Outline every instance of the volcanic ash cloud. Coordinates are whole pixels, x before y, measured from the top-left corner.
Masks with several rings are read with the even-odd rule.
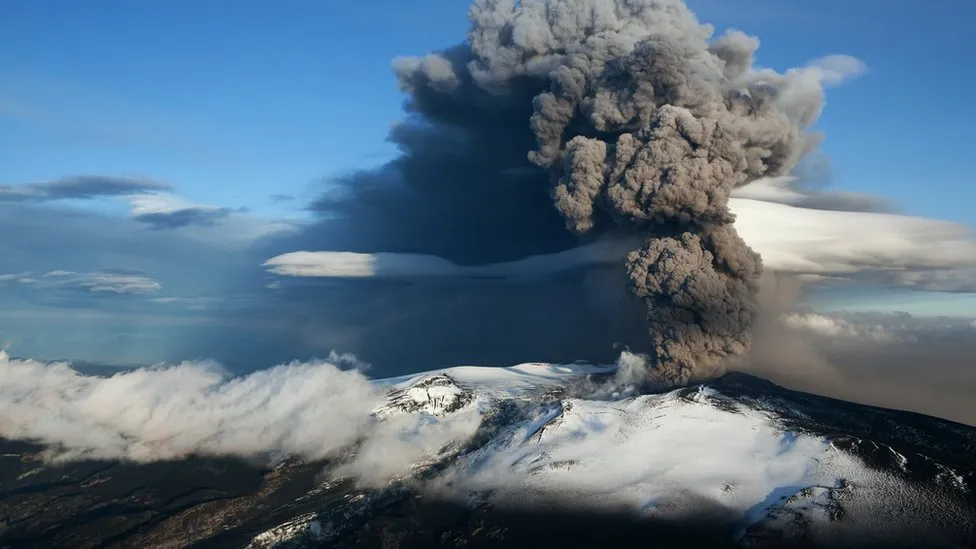
[[[530,164],[547,171],[552,202],[570,232],[589,238],[612,231],[639,235],[644,243],[626,257],[631,292],[647,305],[653,349],[647,381],[653,384],[681,384],[707,373],[728,357],[749,349],[762,261],[736,233],[728,203],[732,190],[761,178],[787,175],[817,144],[817,136],[807,131],[821,113],[824,88],[862,70],[860,61],[839,55],[784,73],[752,68],[760,40],[735,30],[713,40],[711,26],[703,25],[679,0],[477,0],[469,10],[471,25],[466,42],[448,50],[393,62],[414,119],[414,135],[400,144],[418,140],[416,127],[468,142],[471,154],[493,154],[477,150],[478,135],[510,129],[515,137],[529,127],[535,139],[535,150],[525,151]],[[478,193],[486,200],[505,201],[507,197]]]

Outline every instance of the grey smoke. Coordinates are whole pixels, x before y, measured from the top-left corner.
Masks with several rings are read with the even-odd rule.
[[[411,96],[407,106],[429,128],[444,128],[441,137],[456,136],[459,143],[482,130],[471,128],[486,115],[531,127],[536,146],[526,153],[531,163],[545,169],[553,202],[569,231],[582,235],[621,230],[647,236],[644,245],[630,254],[626,265],[632,292],[646,303],[652,346],[653,377],[668,384],[680,383],[749,348],[762,260],[736,235],[727,202],[733,189],[761,178],[787,175],[816,145],[819,137],[806,131],[823,109],[823,83],[835,83],[848,74],[862,70],[859,62],[838,56],[828,58],[806,71],[777,72],[751,69],[759,40],[734,30],[711,42],[712,27],[701,25],[681,1],[576,0],[571,2],[478,0],[471,6],[468,42],[444,52],[394,62],[401,88]],[[419,136],[417,124],[399,135]],[[501,193],[487,200],[513,200]],[[530,109],[529,119],[518,117]]]

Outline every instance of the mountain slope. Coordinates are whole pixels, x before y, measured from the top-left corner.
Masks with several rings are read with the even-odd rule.
[[[604,400],[587,399],[579,386],[597,387],[613,369],[583,365],[528,364],[509,368],[460,367],[374,382],[389,396],[374,412],[375,432],[335,459],[311,464],[289,458],[270,468],[231,459],[191,459],[156,464],[76,463],[54,467],[38,462],[35,446],[6,442],[0,462],[0,547],[486,547],[545,544],[561,547],[642,547],[652,538],[657,546],[864,546],[969,546],[976,543],[976,428],[920,415],[858,405],[791,391],[740,373],[663,394]]]
[[[480,404],[492,424],[466,447],[453,453],[424,484],[425,493],[450,499],[464,494],[469,506],[548,506],[554,499],[571,510],[620,508],[648,519],[680,520],[703,516],[718,529],[729,529],[734,540],[743,544],[820,543],[835,544],[852,539],[911,544],[943,539],[950,543],[968,543],[974,539],[973,457],[976,429],[917,415],[850,404],[786,390],[745,374],[730,374],[713,382],[660,395],[647,395],[615,401],[566,398],[558,388],[497,377],[487,391],[481,376],[493,373],[458,370],[404,379],[391,394],[390,407],[431,384],[462,398],[451,402],[453,411]],[[287,527],[307,532],[297,536],[320,544],[344,539],[340,526],[326,514],[312,514]],[[276,547],[292,538],[284,529],[269,531],[254,541],[252,547]],[[433,395],[425,408],[449,423],[450,411]],[[483,384],[465,384],[466,375]]]

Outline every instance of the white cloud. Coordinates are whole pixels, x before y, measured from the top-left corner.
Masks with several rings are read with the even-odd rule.
[[[515,261],[476,266],[461,266],[436,256],[415,254],[331,252],[292,252],[273,257],[263,264],[270,272],[286,276],[336,278],[406,278],[413,279],[436,278],[504,279],[536,278],[550,275],[578,267],[619,262],[633,246],[632,241],[603,239],[589,245],[553,254],[534,256]]]
[[[887,213],[810,209],[772,201],[783,188],[767,187],[754,196],[764,196],[767,200],[732,198],[729,205],[737,217],[736,228],[745,241],[761,254],[767,269],[818,279],[868,278],[879,282],[932,290],[951,289],[959,291],[976,287],[976,236],[969,227],[944,221]],[[557,254],[537,256],[507,263],[462,267],[438,257],[407,254],[368,254],[337,252],[295,252],[270,258],[264,265],[272,273],[290,276],[328,277],[461,278],[515,278],[548,275],[573,268],[621,262],[635,241],[605,241]],[[783,201],[800,201],[801,194],[791,190],[777,196]]]
[[[857,323],[842,318],[813,313],[791,313],[783,316],[782,321],[790,329],[805,331],[818,336],[864,340],[880,343],[902,341],[902,338],[891,332],[885,326],[877,324]]]
[[[233,244],[247,243],[267,235],[291,232],[297,229],[295,223],[283,220],[274,220],[257,217],[242,209],[229,208],[191,202],[181,197],[171,194],[154,193],[131,196],[126,198],[130,205],[130,217],[154,229],[182,230],[186,235],[205,240]]]
[[[171,213],[190,208],[208,210],[219,210],[219,207],[193,203],[173,194],[163,194],[143,194],[126,197],[131,207],[130,214],[134,217],[148,214]]]
[[[831,189],[827,190],[804,188],[800,179],[794,176],[784,176],[772,178],[764,178],[734,190],[732,194],[732,198],[750,199],[812,209],[843,211],[887,212],[894,209],[886,199],[874,195]]]
[[[335,473],[355,477],[364,484],[380,485],[399,475],[409,473],[415,464],[435,458],[445,445],[472,437],[481,421],[480,409],[473,406],[453,413],[447,422],[426,413],[403,413],[377,418],[374,414],[386,401],[386,386],[367,379],[361,371],[369,367],[352,356],[333,353],[325,360],[282,365],[233,378],[215,362],[193,362],[123,371],[110,377],[86,376],[72,369],[68,363],[15,359],[0,350],[0,437],[35,441],[48,445],[45,457],[52,460],[121,459],[146,462],[200,455],[255,457],[273,461],[288,456],[317,459],[345,454],[344,463]]]
[[[66,459],[97,458],[145,461],[178,458],[193,454],[278,458],[287,454],[315,460],[356,445],[354,452],[338,473],[355,476],[367,484],[381,483],[410,471],[415,463],[436,459],[445,445],[470,439],[480,423],[482,407],[478,399],[444,419],[435,412],[381,414],[374,418],[373,413],[383,408],[390,383],[407,385],[414,376],[377,383],[366,378],[361,371],[365,366],[349,355],[332,354],[327,360],[282,365],[234,378],[213,362],[192,362],[122,372],[110,377],[85,376],[66,364],[15,359],[0,351],[0,437],[34,440],[52,446],[48,457]],[[939,319],[916,319],[905,314],[828,316],[810,313],[785,316],[781,325],[813,342],[817,350],[858,349],[858,353],[843,353],[858,362],[844,370],[862,381],[840,383],[837,389],[849,392],[838,396],[855,400],[870,393],[872,404],[898,406],[965,421],[972,418],[971,396],[955,371],[955,392],[942,388],[944,373],[958,366],[940,359],[919,369],[916,356],[930,356],[953,345],[971,349],[976,322]],[[509,369],[464,367],[450,370],[468,386],[486,394],[494,390],[517,391],[550,378],[554,384],[571,368],[526,365]],[[775,363],[780,373],[798,370],[814,376],[819,372],[796,365],[795,347],[788,347],[790,363]],[[894,393],[875,394],[886,383],[899,389]],[[911,379],[912,402],[905,401],[906,379]]]
[[[264,265],[273,273],[290,276],[310,276],[331,278],[404,277],[416,277],[420,278],[463,275],[464,271],[461,267],[439,257],[413,254],[364,253],[342,252],[313,252],[300,251],[280,255],[266,261]]]
[[[372,384],[359,371],[338,368],[349,363],[349,357],[333,357],[330,361],[288,364],[232,379],[213,363],[189,362],[167,367],[129,371],[105,378],[79,374],[67,364],[14,359],[0,351],[0,436],[49,443],[55,458],[121,458],[139,461],[177,458],[191,454],[252,456],[290,454],[312,459],[321,458],[356,441],[370,423],[369,411],[381,401]]]
[[[28,277],[33,273],[30,272],[23,272],[19,273],[10,273],[0,274],[0,283],[5,282],[17,281],[17,280]]]
[[[852,56],[840,54],[834,54],[810,62],[804,70],[816,72],[819,81],[825,86],[837,86],[849,79],[864,74],[867,70],[866,64],[862,61]]]
[[[770,269],[801,274],[844,275],[868,271],[881,273],[911,270],[943,270],[976,267],[976,237],[970,228],[950,222],[894,214],[817,210],[746,199],[731,199],[732,210],[737,214],[736,227],[743,239],[763,256],[764,262]]]
[[[343,464],[334,471],[334,475],[355,477],[362,486],[381,487],[398,476],[408,473],[417,465],[427,464],[436,459],[441,450],[453,443],[470,439],[475,434],[483,419],[481,410],[472,405],[442,418],[423,413],[411,413],[392,416],[379,421],[368,433],[352,459]]]
[[[149,299],[150,303],[183,307],[194,310],[204,310],[221,300],[217,298],[207,297],[182,297],[168,296],[166,297],[157,297]]]
[[[145,275],[104,272],[78,273],[58,270],[50,272],[40,278],[20,278],[19,282],[41,289],[54,289],[73,288],[85,290],[94,293],[137,294],[148,294],[156,292],[162,289],[162,284]]]

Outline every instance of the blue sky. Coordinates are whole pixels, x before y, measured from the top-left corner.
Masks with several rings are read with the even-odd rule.
[[[161,306],[226,294],[235,259],[186,274],[172,262],[241,246],[215,241],[249,230],[261,233],[276,220],[302,217],[301,206],[316,196],[323,179],[388,159],[395,151],[384,139],[390,124],[401,117],[401,99],[389,63],[396,54],[420,54],[459,42],[466,28],[466,2],[455,0],[344,2],[324,0],[135,2],[119,0],[9,0],[0,7],[0,186],[41,183],[82,174],[115,177],[141,177],[166,184],[189,204],[248,209],[248,216],[231,214],[238,225],[205,233],[182,234],[204,248],[188,250],[167,235],[152,235],[153,243],[168,251],[147,253],[134,263],[122,253],[139,254],[140,243],[116,244],[111,259],[88,232],[103,234],[96,225],[78,222],[75,266],[52,260],[56,247],[37,245],[35,258],[22,250],[3,256],[0,274],[64,269],[91,274],[133,265],[141,273],[174,271],[163,292],[153,294]],[[969,158],[976,139],[975,72],[968,69],[976,47],[970,23],[976,16],[976,4],[965,0],[931,2],[866,0],[807,3],[772,0],[690,0],[699,17],[721,29],[732,26],[761,36],[759,63],[781,70],[831,53],[849,54],[866,61],[868,72],[849,84],[828,91],[828,103],[818,128],[827,135],[822,150],[830,160],[830,184],[838,188],[886,196],[906,213],[976,225],[976,182]],[[23,320],[0,325],[4,340],[25,353],[122,361],[172,359],[163,351],[199,310],[120,312],[127,306],[93,307],[18,297],[9,297]],[[122,216],[131,207],[114,199],[63,205]],[[885,308],[912,301],[901,294],[884,294]],[[41,213],[21,209],[23,231]],[[949,310],[926,304],[926,311],[960,311],[959,300]],[[289,195],[296,200],[273,200],[272,195]],[[50,334],[67,332],[73,335],[59,340]]]
[[[268,194],[308,194],[312,181],[388,157],[393,151],[383,140],[390,123],[399,117],[400,98],[388,64],[394,55],[423,53],[456,42],[466,29],[466,3],[454,0],[335,2],[309,0],[136,3],[120,0],[87,2],[14,0],[5,3],[0,21],[0,162],[2,183],[43,181],[69,174],[143,175],[172,183],[188,199],[278,212]],[[971,93],[976,75],[965,67],[976,46],[968,25],[976,11],[971,1],[951,0],[921,4],[904,0],[806,4],[756,0],[703,0],[689,4],[716,27],[735,26],[761,36],[760,63],[780,69],[827,54],[844,53],[864,59],[871,71],[852,85],[832,91],[819,128],[829,135],[822,150],[831,158],[833,185],[887,195],[908,212],[971,223],[976,219],[971,207],[976,191],[966,158],[976,137],[976,125],[961,122],[974,117]]]

